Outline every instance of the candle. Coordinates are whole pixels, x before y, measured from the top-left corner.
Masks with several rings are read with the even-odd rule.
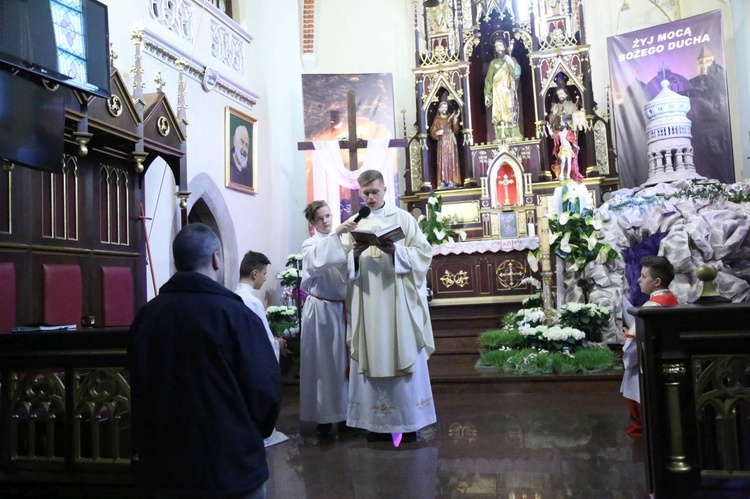
[[[546,207],[543,205],[537,207],[537,219],[539,227],[539,236],[541,252],[541,257],[542,271],[548,272],[551,270],[550,257],[549,230],[549,222],[546,215]]]
[[[535,229],[535,225],[532,223],[528,223],[528,233],[529,237],[534,237],[536,234]]]

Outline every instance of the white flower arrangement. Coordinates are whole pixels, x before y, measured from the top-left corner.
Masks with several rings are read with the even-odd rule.
[[[560,342],[567,341],[571,338],[577,341],[585,339],[585,333],[575,328],[567,327],[552,326],[542,333],[543,337],[549,341],[556,341]]]
[[[610,309],[591,303],[587,304],[570,302],[563,305],[560,310],[560,320],[571,326],[588,333],[589,339],[593,341],[601,341],[599,338],[601,330],[609,321],[610,313]]]
[[[266,313],[267,317],[279,315],[277,316],[292,316],[296,315],[297,307],[295,306],[286,306],[282,305],[280,306],[270,306],[266,309]]]
[[[528,277],[523,278],[520,283],[521,286],[529,284],[533,288],[539,291],[542,287],[542,283],[537,279],[531,276],[526,276]]]
[[[566,261],[568,270],[576,271],[582,269],[588,262],[595,261],[600,264],[619,257],[618,253],[607,243],[599,238],[598,232],[603,226],[603,220],[602,215],[587,209],[581,213],[565,211],[559,215],[553,213],[548,215],[550,232],[549,239],[550,246],[553,252]]]
[[[522,307],[526,308],[527,307],[528,307],[530,303],[541,303],[543,299],[542,295],[539,291],[522,300]]]
[[[519,327],[524,326],[529,326],[533,324],[541,324],[545,322],[546,318],[544,311],[540,308],[533,308],[529,309],[525,309],[519,310],[518,317],[518,323]]]
[[[301,263],[303,259],[303,255],[301,254],[290,254],[287,258],[286,266],[289,267],[301,268]]]
[[[609,314],[609,309],[599,306],[595,304],[587,304],[574,302],[570,302],[565,304],[561,307],[561,311],[569,311],[573,313],[578,313],[583,311],[589,315],[597,315],[601,316]]]
[[[435,194],[431,193],[427,200],[428,205],[426,215],[423,215],[418,218],[418,225],[431,245],[450,244],[460,241],[464,241],[467,236],[466,232],[462,229],[453,229],[452,226],[455,222],[452,216],[442,213],[442,197]]]
[[[296,286],[298,278],[301,276],[300,271],[296,268],[287,268],[280,272],[277,277],[281,282],[281,286]]]
[[[541,325],[533,326],[524,325],[519,327],[519,332],[522,336],[534,338],[538,340],[545,340],[551,342],[568,342],[571,338],[576,341],[584,340],[585,336],[585,332],[570,327],[550,326]]]
[[[276,336],[294,335],[299,333],[299,322],[297,316],[297,306],[282,306],[269,306],[266,310],[266,315],[271,331]]]

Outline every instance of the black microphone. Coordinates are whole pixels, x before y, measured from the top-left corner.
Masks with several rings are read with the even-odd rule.
[[[358,223],[362,218],[366,218],[370,215],[371,211],[371,209],[370,208],[366,206],[362,206],[359,211],[358,215],[357,216],[354,220],[355,223]]]

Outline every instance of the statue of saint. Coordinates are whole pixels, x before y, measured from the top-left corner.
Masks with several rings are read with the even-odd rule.
[[[583,176],[580,174],[577,161],[579,148],[577,144],[577,136],[576,132],[568,127],[566,122],[562,120],[559,129],[554,130],[553,135],[554,146],[553,153],[557,160],[560,171],[558,178],[562,181],[569,179],[579,182],[583,180]]]
[[[570,95],[568,91],[564,86],[559,86],[555,92],[557,102],[552,103],[548,116],[548,126],[551,126],[553,130],[558,129],[562,123],[570,124],[573,119],[573,113],[579,109],[576,104],[570,100]]]
[[[458,119],[458,112],[455,111],[448,115],[449,106],[447,101],[441,101],[438,106],[438,112],[431,125],[429,131],[431,137],[437,141],[437,174],[436,181],[438,187],[456,187],[461,185],[461,178],[459,158],[456,138],[455,135],[459,130]]]
[[[580,149],[577,143],[577,132],[571,128],[574,113],[578,110],[577,105],[570,100],[570,96],[566,88],[561,86],[554,92],[558,101],[551,105],[547,125],[549,134],[552,136],[554,144],[553,154],[556,158],[560,171],[558,177],[561,181],[567,179],[572,179],[580,182],[583,178],[579,171],[577,158]]]
[[[518,117],[519,113],[517,91],[517,83],[521,73],[521,68],[517,61],[510,55],[508,48],[503,39],[498,37],[494,42],[495,57],[490,64],[485,79],[484,91],[485,99],[485,105],[492,108],[492,122],[494,126],[496,140],[510,138],[521,138],[520,130],[518,124]]]
[[[453,12],[451,9],[450,2],[446,1],[443,1],[435,7],[430,8],[428,11],[428,19],[430,27],[430,31],[433,33],[444,33],[450,29],[451,19]]]

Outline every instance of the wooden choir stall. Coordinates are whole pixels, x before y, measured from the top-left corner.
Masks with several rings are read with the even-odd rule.
[[[118,70],[109,65],[109,98],[104,98],[7,67],[0,68],[2,102],[27,101],[30,94],[46,111],[46,115],[15,116],[5,127],[13,128],[15,123],[29,135],[11,134],[4,139],[19,157],[7,157],[0,170],[0,355],[0,485],[99,483],[131,484],[129,468],[131,454],[129,388],[125,369],[128,339],[127,330],[138,308],[146,301],[147,267],[143,217],[145,171],[158,156],[168,164],[181,193],[186,189],[186,174],[184,102],[174,112],[157,82],[157,92],[144,95],[140,65],[140,39],[136,36],[135,92],[132,96]],[[62,154],[45,163],[25,166],[23,150],[53,147],[55,136],[61,142]],[[74,331],[9,332],[15,327],[41,324],[74,326]]]

